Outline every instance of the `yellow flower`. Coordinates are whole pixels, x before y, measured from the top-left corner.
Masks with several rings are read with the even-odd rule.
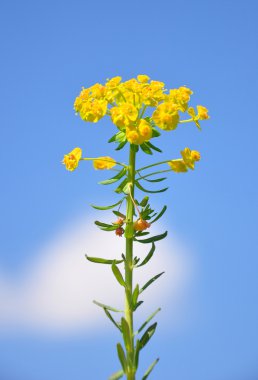
[[[140,145],[144,142],[150,140],[152,136],[152,129],[151,125],[144,119],[142,119],[135,125],[130,125],[126,127],[126,137],[128,141],[132,144]]]
[[[147,83],[148,82],[150,78],[146,75],[138,75],[137,78],[140,83]]]
[[[208,113],[208,109],[206,107],[199,105],[197,105],[197,110],[198,114],[197,115],[200,120],[208,119],[209,117]]]
[[[106,87],[98,83],[97,83],[89,88],[91,97],[95,99],[102,99],[104,98],[106,93]]]
[[[172,89],[167,97],[167,99],[173,103],[178,104],[179,108],[182,112],[185,112],[186,111],[188,107],[188,103],[190,99],[190,95],[193,93],[189,88],[182,86],[184,87],[180,87],[177,89]]]
[[[187,172],[187,170],[188,170],[186,165],[182,159],[174,159],[176,160],[172,160],[168,162],[168,164],[173,171],[177,173],[183,172]]]
[[[157,106],[157,104],[165,98],[164,91],[164,84],[163,82],[155,81],[151,81],[151,83],[145,85],[142,89],[142,100],[145,105],[150,106]]]
[[[156,125],[160,128],[164,130],[174,130],[177,126],[179,121],[178,106],[175,104],[171,102],[165,102],[161,104],[160,104],[154,112],[152,116],[152,118]]]
[[[116,165],[116,161],[113,158],[106,156],[102,157],[100,157],[96,159],[93,160],[93,165],[94,169],[99,170],[101,170],[110,169]]]
[[[81,107],[80,110],[80,115],[83,120],[96,123],[97,122],[106,114],[107,108],[107,102],[102,100],[94,99],[96,100],[84,102]]]
[[[187,146],[181,153],[184,162],[187,167],[193,170],[195,165],[195,161],[199,161],[200,159],[200,154],[199,152],[194,150],[192,152],[189,147],[188,149]]]
[[[106,86],[108,89],[112,89],[117,87],[120,83],[122,79],[123,78],[119,76],[115,76],[117,77],[114,77],[110,79],[106,82]]]
[[[62,163],[65,165],[67,170],[72,171],[76,169],[77,168],[82,155],[82,151],[80,147],[79,149],[78,147],[74,149],[71,152],[64,156]]]
[[[114,124],[119,127],[124,127],[128,125],[132,122],[136,121],[136,120],[138,116],[138,112],[137,108],[134,105],[126,103],[118,107],[114,107],[110,109],[111,114],[111,118]]]
[[[126,128],[126,137],[129,143],[138,145],[142,143],[143,143],[144,140],[143,139],[138,132],[136,127],[132,126],[130,128],[130,126]]]
[[[139,120],[138,129],[140,133],[140,135],[144,137],[144,141],[147,141],[151,139],[152,135],[152,128],[150,124],[144,119]]]

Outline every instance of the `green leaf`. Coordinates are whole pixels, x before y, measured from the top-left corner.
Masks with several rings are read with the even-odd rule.
[[[162,153],[162,150],[151,143],[149,142],[144,143],[150,148],[151,148],[156,151]]]
[[[169,187],[165,188],[164,188],[160,190],[148,190],[144,188],[140,185],[138,181],[135,181],[135,183],[136,187],[140,189],[141,191],[149,193],[158,193],[165,192],[168,188]]]
[[[122,149],[127,143],[127,140],[123,141],[119,144],[115,150],[118,151]]]
[[[134,308],[136,306],[139,294],[139,285],[137,284],[133,292],[132,297],[132,307]]]
[[[154,128],[152,128],[152,138],[159,137],[161,134],[159,131]]]
[[[147,204],[149,199],[148,195],[147,197],[146,195],[140,203],[140,206],[145,207]]]
[[[167,210],[167,206],[165,205],[162,209],[160,213],[156,216],[156,218],[151,221],[152,224],[162,217],[162,216],[165,212]]]
[[[161,182],[167,179],[167,177],[161,177],[163,178],[152,179],[152,180],[145,178],[140,178],[137,180],[143,180],[151,183],[160,182]]]
[[[123,310],[120,310],[107,305],[106,305],[94,300],[93,303],[102,308],[105,309],[115,312],[123,312]]]
[[[164,271],[160,273],[152,278],[139,290],[139,294],[140,294],[155,281],[163,274],[165,273]]]
[[[141,345],[140,340],[137,340],[135,349],[134,358],[134,365],[137,371],[139,360],[139,355],[141,347]]]
[[[146,380],[151,372],[152,372],[153,369],[158,362],[159,360],[159,358],[157,358],[149,367],[145,373],[142,379],[142,380]]]
[[[124,188],[126,185],[128,181],[128,180],[126,177],[119,185],[115,190],[116,193],[122,193]]]
[[[130,351],[132,347],[132,341],[131,339],[129,326],[127,322],[123,316],[121,319],[121,325],[123,336],[124,341],[125,345],[127,351]]]
[[[106,185],[111,184],[118,181],[120,179],[126,174],[127,170],[126,168],[123,168],[117,175],[109,179],[98,182],[99,184]]]
[[[142,304],[143,304],[144,301],[138,301],[133,310],[136,311],[137,308]]]
[[[109,312],[105,307],[104,310],[104,311],[107,316],[114,325],[121,331],[121,326],[117,323]]]
[[[113,260],[115,259],[111,260],[102,258],[92,257],[90,257],[86,255],[85,254],[86,259],[91,262],[102,264],[107,264],[112,265],[113,263],[118,264],[122,263],[125,260]]]
[[[139,239],[141,240],[135,239],[135,241],[146,244],[148,243],[152,243],[156,241],[158,241],[164,239],[167,235],[167,231],[162,234],[153,236],[149,238],[145,239]]]
[[[120,370],[110,376],[108,380],[118,380],[122,378],[124,374],[124,371],[122,370]]]
[[[141,150],[146,154],[151,155],[153,154],[152,150],[148,147],[146,143],[144,143],[140,145]]]
[[[112,205],[108,206],[98,206],[91,204],[91,207],[95,208],[93,209],[103,210],[107,210],[111,209],[115,207],[123,202],[124,198],[123,197],[120,201]]]
[[[145,347],[145,346],[149,341],[155,332],[157,326],[157,322],[156,322],[150,326],[145,332],[141,338],[140,341],[141,345],[141,349]]]
[[[125,215],[118,211],[113,211],[113,213],[117,216],[122,218],[124,219],[127,217]]]
[[[152,320],[161,309],[162,308],[158,308],[155,312],[153,312],[141,326],[134,334],[135,335],[139,334],[145,327],[150,321],[151,320]]]
[[[137,264],[137,268],[138,268],[148,263],[148,262],[151,258],[153,255],[155,251],[155,247],[156,248],[154,243],[152,241],[152,246],[148,254],[142,262],[138,265]]]
[[[113,141],[119,142],[123,141],[125,138],[125,133],[123,131],[119,131],[108,140],[108,143],[115,142]]]
[[[101,230],[106,231],[112,231],[116,230],[119,226],[120,225],[113,225],[104,223],[99,221],[96,221],[94,222]]]
[[[126,287],[126,284],[120,271],[116,265],[115,266],[115,262],[113,262],[112,267],[111,266],[114,275],[121,286]]]
[[[127,371],[127,363],[126,356],[123,349],[122,345],[119,342],[117,345],[117,349],[118,357],[123,369],[124,373],[128,372]]]

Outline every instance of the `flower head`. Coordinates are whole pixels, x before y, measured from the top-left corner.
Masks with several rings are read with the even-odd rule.
[[[194,150],[192,152],[191,149],[186,147],[185,149],[181,151],[181,153],[183,160],[187,167],[193,170],[195,165],[195,162],[200,160],[200,154],[199,152]]]
[[[70,171],[74,171],[77,168],[82,155],[82,151],[80,147],[79,149],[78,147],[74,149],[71,152],[64,156],[62,163],[65,165],[66,169]]]
[[[137,231],[142,231],[150,227],[151,225],[151,224],[147,222],[148,221],[142,219],[138,219],[134,224],[134,230]]]
[[[198,114],[197,115],[200,120],[208,119],[209,117],[208,113],[208,109],[206,107],[199,105],[197,105],[197,110]]]
[[[182,159],[174,159],[176,160],[172,160],[168,162],[168,164],[173,171],[177,173],[187,172],[187,170],[188,170],[186,165]]]
[[[179,121],[178,106],[172,102],[166,102],[159,105],[154,112],[152,116],[152,119],[158,127],[164,130],[172,130],[176,129],[177,126]]]
[[[110,169],[116,165],[116,161],[113,158],[106,156],[102,157],[100,157],[96,159],[93,160],[93,165],[94,169],[99,170],[101,170]]]

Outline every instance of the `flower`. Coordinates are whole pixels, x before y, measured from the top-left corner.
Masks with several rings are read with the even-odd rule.
[[[128,141],[132,144],[140,145],[146,141],[150,140],[152,136],[152,128],[150,124],[144,119],[140,119],[136,125],[129,125],[126,129],[126,137]]]
[[[147,83],[148,82],[150,78],[146,75],[138,75],[137,78],[140,83]]]
[[[83,102],[80,108],[80,114],[81,118],[85,121],[97,123],[106,113],[107,109],[107,102],[104,100],[93,99],[95,100],[84,102]]]
[[[152,119],[158,127],[164,130],[172,130],[176,129],[177,126],[179,121],[178,106],[175,104],[171,102],[164,102],[157,107],[152,116]]]
[[[115,234],[120,237],[122,237],[122,236],[124,233],[124,229],[122,227],[119,227],[115,230]]]
[[[197,115],[200,120],[208,119],[209,117],[208,113],[208,109],[206,107],[199,105],[197,105],[197,110],[198,114]]]
[[[181,156],[182,154],[183,160],[184,162],[187,167],[193,170],[195,165],[195,161],[199,161],[200,159],[200,154],[199,152],[194,150],[192,152],[191,149],[186,147],[185,149],[181,151]]]
[[[151,224],[147,222],[148,221],[142,219],[138,219],[134,224],[134,230],[137,231],[142,231],[150,227],[151,225]]]
[[[82,155],[82,151],[81,148],[75,147],[71,152],[64,156],[62,163],[65,165],[66,169],[70,171],[74,171],[77,168]]]
[[[172,160],[168,162],[168,164],[173,171],[177,173],[187,172],[187,170],[188,170],[186,165],[182,159],[174,159],[176,160]]]
[[[138,116],[138,112],[137,108],[133,105],[128,103],[126,103],[120,106],[111,108],[110,113],[111,111],[111,118],[114,124],[119,127],[121,128],[126,126],[135,121],[137,121],[136,120]]]
[[[93,165],[94,169],[99,170],[101,170],[110,169],[116,165],[116,161],[113,158],[106,156],[102,157],[100,157],[96,159],[93,160]]]
[[[193,92],[188,88],[183,86],[176,89],[172,89],[167,97],[167,99],[173,103],[177,104],[182,112],[184,112],[186,111],[188,107],[188,103],[190,99],[190,96]]]
[[[151,81],[151,83],[145,85],[142,89],[142,99],[143,103],[147,106],[157,106],[157,104],[165,98],[164,91],[164,84],[163,82],[155,81]]]

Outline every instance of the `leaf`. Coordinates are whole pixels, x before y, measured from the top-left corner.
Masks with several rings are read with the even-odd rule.
[[[156,151],[162,153],[162,150],[151,143],[149,142],[144,143],[150,148],[151,148]]]
[[[140,203],[140,206],[145,207],[147,204],[149,199],[148,195],[147,197],[146,195]]]
[[[157,322],[156,322],[150,326],[145,332],[141,338],[140,341],[141,345],[141,349],[145,347],[145,346],[149,341],[155,332],[157,326]]]
[[[106,308],[103,308],[105,313],[112,323],[121,331],[121,326],[117,323],[109,312]]]
[[[122,193],[124,188],[128,181],[128,180],[126,177],[119,185],[115,190],[116,193]]]
[[[152,138],[159,137],[161,134],[159,131],[154,128],[152,128]]]
[[[112,265],[113,263],[118,264],[122,263],[125,260],[113,260],[115,259],[111,260],[102,258],[92,257],[90,257],[86,255],[85,254],[86,259],[91,262],[102,264],[107,264]]]
[[[137,266],[138,268],[148,263],[148,262],[151,258],[153,255],[155,251],[155,247],[156,248],[154,243],[152,241],[152,246],[148,254],[142,262],[138,265]]]
[[[118,357],[123,369],[124,373],[128,372],[127,371],[127,363],[126,356],[123,349],[122,345],[119,342],[117,345],[117,349]]]
[[[123,141],[117,146],[118,147],[114,149],[117,151],[118,151],[122,149],[127,143],[127,140]]]
[[[94,209],[103,210],[107,210],[111,209],[115,207],[123,202],[124,198],[123,197],[120,201],[112,205],[108,206],[98,206],[91,204],[90,206],[94,208]]]
[[[144,143],[140,145],[141,150],[146,154],[151,155],[153,154],[152,150],[150,149],[146,143]]]
[[[167,231],[162,234],[153,236],[149,238],[145,239],[140,239],[142,240],[135,239],[135,241],[146,244],[149,243],[150,243],[164,239],[167,235]]]
[[[135,349],[134,358],[134,365],[137,371],[139,360],[139,355],[141,347],[141,345],[140,340],[137,340]]]
[[[168,188],[169,187],[165,188],[164,188],[160,190],[148,190],[142,187],[136,179],[135,183],[136,187],[140,189],[141,191],[149,193],[158,193],[165,192]]]
[[[138,179],[139,180],[143,180],[151,183],[160,182],[161,182],[167,179],[167,177],[165,177],[154,179],[151,180],[143,177]]]
[[[133,308],[136,306],[139,294],[139,285],[137,284],[133,292],[132,297],[132,304]]]
[[[111,266],[114,275],[121,286],[126,287],[126,284],[120,271],[116,265],[115,266],[115,262],[113,262],[112,267]]]
[[[146,380],[151,372],[152,372],[153,369],[158,362],[159,360],[159,358],[157,358],[149,367],[145,373],[142,379],[142,380]]]
[[[126,216],[120,212],[118,211],[114,211],[116,210],[112,211],[115,215],[124,219],[126,218]]]
[[[116,141],[117,142],[121,142],[125,137],[125,133],[122,131],[120,131],[118,132],[109,139],[108,142],[109,143]]]
[[[135,335],[139,334],[145,327],[150,321],[151,320],[152,320],[161,309],[162,308],[158,308],[155,312],[153,312],[141,326],[134,334]]]
[[[120,225],[114,225],[114,224],[112,225],[104,223],[99,221],[95,221],[94,223],[99,227],[100,227],[101,230],[106,231],[112,231],[116,230],[119,226]]]
[[[123,316],[121,319],[121,325],[123,336],[124,341],[125,345],[127,351],[130,351],[132,347],[132,341],[131,339],[129,326],[127,322]]]
[[[142,304],[143,304],[144,301],[141,301],[137,302],[137,303],[134,308],[133,310],[136,311],[137,308]]]
[[[146,283],[145,284],[139,291],[139,295],[140,294],[155,281],[163,274],[165,273],[164,271],[160,273],[152,278]]]
[[[110,376],[108,380],[118,380],[122,378],[124,374],[124,371],[122,370],[120,370]]]
[[[112,307],[101,303],[97,301],[93,300],[93,303],[102,308],[105,309],[115,312],[123,312],[123,310],[116,309]]]
[[[151,221],[152,224],[162,217],[162,216],[165,212],[167,210],[167,206],[165,205],[160,212],[156,217],[156,218]]]
[[[99,184],[106,185],[111,184],[116,182],[120,179],[126,174],[127,170],[126,168],[123,168],[117,175],[109,179],[98,182]]]

